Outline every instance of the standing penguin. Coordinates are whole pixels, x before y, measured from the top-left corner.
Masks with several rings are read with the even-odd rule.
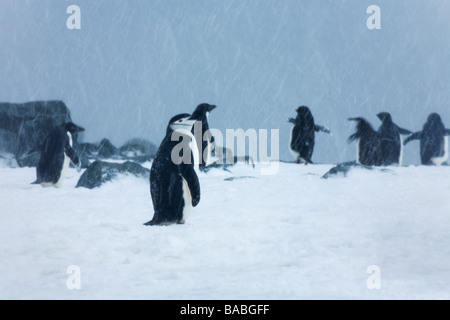
[[[195,123],[192,132],[196,139],[200,160],[199,164],[200,168],[204,168],[209,165],[213,163],[212,156],[212,152],[214,148],[214,138],[209,130],[209,126],[208,119],[210,112],[216,108],[217,106],[204,103],[198,105],[192,115],[193,118],[198,119],[198,123],[201,123],[201,134],[196,132],[197,128]]]
[[[195,139],[191,133],[192,127],[198,119],[194,118],[188,114],[179,114],[170,120],[166,131],[166,135],[162,142],[152,165],[150,173],[150,188],[154,211],[153,219],[145,224],[150,226],[157,225],[167,225],[175,223],[184,224],[187,216],[192,208],[196,206],[200,200],[200,186],[197,174],[198,155],[196,143]],[[179,153],[174,152],[175,148],[187,140],[189,141],[189,154],[188,161],[178,161]],[[174,132],[179,137],[183,138],[182,143],[175,139],[172,141]],[[187,149],[183,146],[183,152]]]
[[[297,114],[297,118],[289,118],[288,122],[294,124],[291,130],[290,141],[289,147],[291,152],[296,159],[295,162],[298,163],[313,164],[312,160],[311,160],[315,144],[315,132],[322,131],[326,133],[331,133],[328,129],[322,126],[315,124],[313,116],[309,108],[305,106],[301,106],[296,110]]]
[[[408,130],[402,128],[395,124],[392,120],[391,115],[387,112],[382,112],[377,114],[377,116],[382,122],[382,123],[378,130],[379,135],[381,139],[381,150],[382,164],[386,166],[391,165],[395,165],[402,166],[403,156],[403,142],[402,135],[411,134],[412,132]]]
[[[81,163],[73,147],[72,134],[86,130],[83,128],[78,126],[71,122],[58,125],[48,136],[47,136],[42,144],[37,148],[41,154],[36,168],[37,176],[37,180],[32,184],[40,184],[44,187],[60,187],[64,180],[66,171],[71,160],[79,172]]]
[[[450,129],[446,129],[441,119],[440,115],[436,113],[431,113],[428,117],[422,131],[415,132],[404,141],[404,145],[415,139],[420,139],[420,149],[421,163],[424,165],[442,165],[448,158],[449,154],[448,137],[450,134]]]
[[[380,166],[382,163],[381,144],[381,140],[378,132],[374,130],[368,121],[363,118],[358,117],[347,119],[350,121],[356,121],[357,125],[356,132],[348,138],[349,142],[356,140],[356,163],[369,166]]]

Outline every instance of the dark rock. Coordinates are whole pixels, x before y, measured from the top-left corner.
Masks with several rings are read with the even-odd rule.
[[[119,154],[122,159],[131,159],[134,161],[141,163],[149,161],[154,158],[157,152],[157,147],[151,142],[144,139],[135,138],[130,140],[121,147],[119,149]]]
[[[108,139],[104,139],[99,143],[83,143],[75,145],[74,148],[82,161],[82,163],[84,158],[86,164],[90,160],[103,160],[107,159],[124,160],[128,160],[139,163],[143,163],[154,159],[158,148],[152,143],[143,139],[133,139],[129,141],[120,148],[115,147]]]
[[[118,149],[107,139],[102,139],[99,145],[98,156],[103,159],[109,159],[113,158],[118,155]]]
[[[116,178],[120,174],[131,174],[137,177],[141,177],[145,179],[149,179],[150,171],[149,169],[143,167],[137,163],[132,162],[128,161],[124,163],[113,163],[97,160],[90,165],[80,178],[76,186],[77,188],[80,187],[91,189],[99,187],[104,183],[112,180]]]
[[[369,166],[358,164],[354,161],[350,162],[347,162],[339,164],[336,166],[330,169],[326,174],[322,176],[323,179],[327,179],[331,177],[336,177],[334,176],[342,175],[346,177],[349,171],[355,168],[357,168],[369,170],[374,170],[375,168],[371,166]],[[390,170],[386,169],[377,169],[379,168],[375,169],[378,171],[385,172],[391,172]]]
[[[28,151],[40,145],[47,135],[52,131],[54,127],[62,123],[71,121],[70,111],[62,101],[35,101],[21,104],[11,103],[0,103],[0,151],[4,153],[10,153],[14,155],[19,166],[36,166],[39,155],[34,154],[28,155]],[[73,140],[77,141],[77,135],[74,135]]]
[[[226,181],[232,181],[244,179],[256,179],[255,177],[251,176],[240,176],[238,177],[230,177],[223,180]]]

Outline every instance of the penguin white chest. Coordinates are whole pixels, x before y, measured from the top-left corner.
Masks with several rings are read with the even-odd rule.
[[[191,152],[193,156],[193,164],[194,168],[197,173],[199,172],[199,156],[197,143],[195,137],[189,131],[190,139],[189,146],[191,150]]]
[[[212,159],[212,144],[208,138],[206,142],[207,142],[207,145],[206,150],[202,151],[204,155],[200,155],[204,158],[203,159],[206,167],[207,166],[208,166],[215,162]],[[207,122],[209,117],[209,112],[206,112],[206,116]],[[206,137],[204,136],[201,138],[203,139]]]
[[[400,153],[399,155],[398,166],[401,167],[403,162],[403,138],[401,134],[399,135],[400,137]]]
[[[356,162],[357,164],[361,164],[360,159],[360,139],[357,139],[356,142]]]
[[[444,136],[444,153],[442,157],[436,157],[431,159],[431,160],[434,165],[439,166],[443,164],[444,162],[448,160],[449,154],[448,136]]]
[[[64,180],[68,169],[70,164],[70,159],[66,154],[64,151],[64,160],[63,165],[59,179],[55,185],[55,187],[60,187],[62,184]],[[67,132],[67,134],[69,138],[69,143],[71,147],[73,146],[73,142],[71,133],[69,132]]]
[[[182,220],[184,224],[184,222],[190,214],[193,207],[192,206],[192,198],[190,190],[186,180],[183,178],[182,177],[182,182],[183,182],[182,186],[183,192],[184,205],[183,212]]]

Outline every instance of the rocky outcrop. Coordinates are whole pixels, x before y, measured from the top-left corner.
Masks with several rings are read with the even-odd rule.
[[[63,101],[35,101],[33,102],[23,103],[19,104],[15,103],[0,103],[0,152],[6,154],[6,153],[13,154],[19,166],[36,166],[39,155],[35,153],[27,156],[28,151],[40,145],[46,136],[52,131],[54,127],[62,123],[72,121],[69,110]],[[77,137],[75,134],[72,140],[76,141]]]
[[[134,162],[127,161],[123,163],[113,163],[97,160],[90,165],[82,175],[79,180],[76,186],[77,188],[80,187],[91,189],[99,187],[106,182],[111,181],[117,178],[119,174],[129,175],[129,174],[149,180],[150,170],[143,167],[139,164]]]
[[[328,179],[328,178],[340,176],[347,177],[348,173],[352,170],[356,168],[372,171],[370,170],[374,170],[382,172],[391,172],[391,170],[383,168],[377,168],[370,166],[363,165],[359,164],[354,161],[351,162],[347,162],[339,164],[332,168],[325,174],[321,177],[324,179]]]

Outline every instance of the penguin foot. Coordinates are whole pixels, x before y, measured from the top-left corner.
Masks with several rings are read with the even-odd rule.
[[[158,224],[153,220],[151,220],[147,222],[142,225],[149,226],[153,226]]]

